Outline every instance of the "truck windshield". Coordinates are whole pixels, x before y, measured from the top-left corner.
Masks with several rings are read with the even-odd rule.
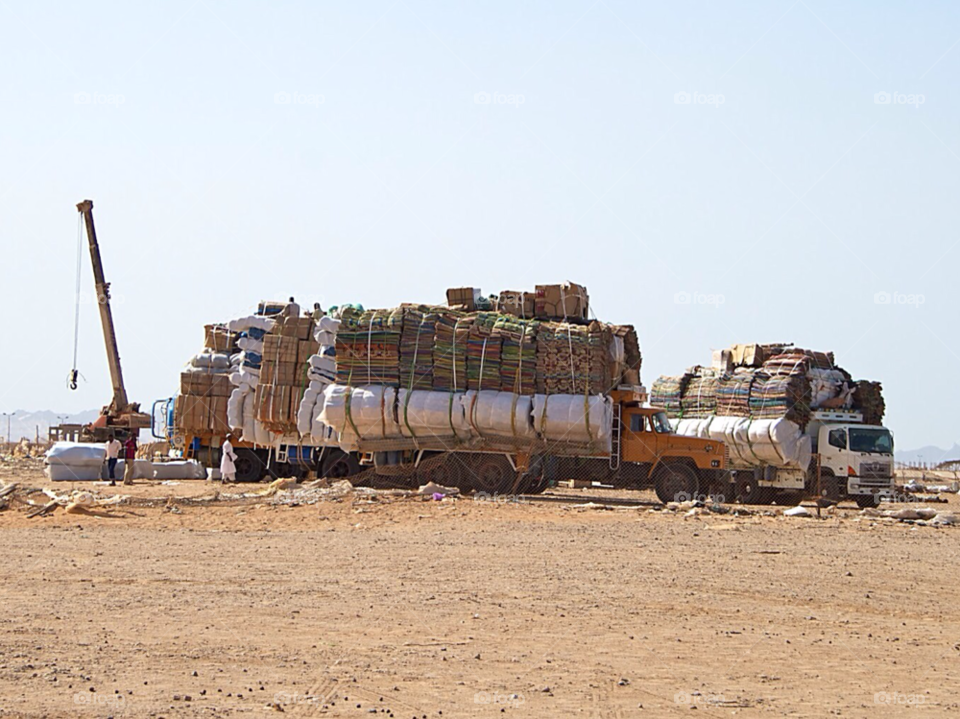
[[[893,438],[889,430],[877,428],[851,428],[849,430],[849,442],[851,451],[860,452],[893,454]]]
[[[664,412],[658,412],[652,416],[652,420],[654,429],[657,433],[671,433],[672,431],[668,418]]]

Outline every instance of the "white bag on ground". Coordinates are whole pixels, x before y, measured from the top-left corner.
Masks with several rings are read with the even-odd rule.
[[[49,464],[44,467],[44,474],[50,481],[99,481],[101,478],[101,472],[103,468],[99,466],[79,465],[57,464]],[[122,474],[118,471],[114,474],[118,479],[122,479]]]
[[[596,445],[598,449],[610,452],[613,413],[611,401],[608,397],[601,395],[584,396],[576,395],[548,395],[536,394],[533,399],[533,421],[535,429],[542,438],[549,441],[564,441]]]
[[[206,469],[201,463],[194,460],[184,460],[180,461],[158,462],[152,464],[153,470],[153,478],[158,479],[206,479]]]
[[[57,442],[45,453],[45,461],[47,465],[67,465],[77,467],[99,467],[105,464],[106,450],[105,444],[93,443]]]
[[[132,479],[150,479],[154,478],[154,468],[151,460],[141,459],[134,459],[134,471]],[[114,474],[117,481],[124,479],[125,475],[125,465],[128,460],[120,459],[118,463]],[[102,468],[98,479],[105,480],[109,479],[108,467],[105,463]]]
[[[468,390],[463,396],[463,403],[468,424],[476,434],[498,438],[533,440],[536,436],[531,418],[532,397],[493,390]]]

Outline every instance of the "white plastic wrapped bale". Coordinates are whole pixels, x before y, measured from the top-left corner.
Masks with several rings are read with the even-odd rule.
[[[46,452],[44,473],[51,481],[95,481],[100,479],[102,470],[105,466],[106,449],[104,444],[64,442],[57,442]]]
[[[262,340],[253,339],[252,337],[245,337],[247,336],[238,338],[237,345],[241,350],[253,352],[262,356],[264,347]]]
[[[268,332],[272,331],[275,325],[275,320],[259,315],[253,315],[232,320],[228,324],[228,329],[232,332],[244,332],[253,329],[259,330],[263,332]]]
[[[391,387],[379,385],[369,385],[358,387],[350,387],[342,385],[328,385],[324,391],[324,401],[320,417],[320,421],[338,433],[341,448],[356,449],[359,439],[371,440],[394,439],[401,437],[400,428],[395,417],[396,390]]]
[[[670,420],[678,434],[725,442],[733,467],[751,467],[768,465],[806,470],[809,466],[812,454],[810,437],[803,434],[797,424],[787,419],[755,419],[740,417],[716,416],[702,419]]]
[[[234,388],[227,402],[227,416],[228,424],[231,429],[238,430],[242,428],[244,424],[243,407],[246,396],[251,393],[249,386],[239,386]]]
[[[462,394],[436,391],[399,389],[398,415],[401,432],[405,437],[443,439],[452,441],[465,440],[471,436],[470,426],[466,417]]]
[[[309,359],[309,367],[308,375],[311,380],[316,380],[325,382],[329,384],[335,383],[336,379],[336,361],[333,346],[321,346],[319,354],[312,355]]]
[[[321,318],[317,323],[314,333],[314,339],[321,345],[331,345],[335,344],[335,338],[339,328],[341,321],[328,315]]]
[[[189,367],[197,370],[213,372],[228,372],[231,368],[231,356],[225,353],[209,351],[205,351],[193,356],[189,362]]]
[[[314,419],[316,415],[316,406],[318,398],[323,392],[324,386],[322,383],[311,381],[304,393],[299,405],[297,416],[297,428],[301,436],[306,436],[311,434]]]
[[[201,463],[194,460],[177,460],[179,461],[157,462],[152,464],[153,472],[154,479],[206,479],[206,469]]]
[[[475,433],[485,437],[514,439],[528,441],[535,439],[536,435],[531,418],[531,413],[533,404],[530,396],[492,390],[469,390],[463,394],[462,400],[468,423]]]
[[[135,459],[132,479],[154,479],[154,468],[151,460],[141,459]],[[127,460],[119,459],[115,472],[115,478],[118,480],[125,477],[125,467]],[[109,472],[105,463],[101,468],[99,480],[109,480]]]
[[[610,452],[613,414],[611,400],[603,395],[582,396],[578,395],[546,395],[538,394],[533,397],[533,423],[539,435],[547,441],[567,442],[592,445],[605,452]]]
[[[338,442],[337,435],[333,428],[323,423],[321,418],[325,404],[326,395],[321,389],[317,395],[311,427],[311,435],[312,441],[315,446],[337,446]],[[326,386],[319,383],[315,383],[324,388]],[[311,382],[311,387],[315,384]]]

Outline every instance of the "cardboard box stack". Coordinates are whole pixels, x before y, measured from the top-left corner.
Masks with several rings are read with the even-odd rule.
[[[278,319],[273,331],[263,336],[263,351],[259,382],[256,388],[255,403],[255,418],[274,433],[296,433],[299,405],[309,383],[307,376],[310,357],[316,354],[320,346],[313,336],[315,322],[309,317],[287,317]]]
[[[235,347],[236,335],[222,326],[208,325],[205,329],[205,349],[192,358],[181,374],[179,394],[175,401],[175,424],[180,429],[198,434],[225,435],[229,430],[227,415],[227,403],[233,389],[230,379],[231,355],[227,353]]]

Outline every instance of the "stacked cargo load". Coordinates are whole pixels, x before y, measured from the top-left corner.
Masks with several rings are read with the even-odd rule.
[[[228,423],[240,439],[252,443],[266,444],[270,439],[269,434],[256,418],[256,390],[260,380],[264,350],[263,337],[274,328],[275,320],[261,315],[252,315],[229,321],[227,328],[237,334],[237,347],[240,351],[233,359],[233,368],[230,378],[234,387],[228,403]]]
[[[318,352],[319,344],[314,337],[315,321],[310,317],[285,316],[278,318],[272,331],[263,337],[263,359],[255,399],[255,418],[272,433],[281,435],[298,433],[298,410],[309,385],[310,358]]]
[[[679,377],[662,376],[653,384],[651,402],[662,408],[673,421],[679,434],[725,441],[734,462],[753,466],[776,464],[806,469],[811,457],[811,439],[803,434],[815,410],[849,410],[861,413],[866,424],[882,424],[884,405],[879,383],[853,380],[848,372],[835,364],[835,354],[797,348],[788,343],[740,344],[714,353],[713,367],[695,366]]]
[[[526,319],[514,313],[478,309],[484,296],[472,288],[460,288],[447,293],[451,308],[408,303],[392,309],[348,310],[320,321],[339,322],[326,355],[324,351],[308,359],[312,371],[323,368],[324,376],[312,378],[300,404],[298,430],[320,444],[337,443],[343,450],[386,451],[397,449],[483,449],[524,446],[543,441],[582,446],[598,453],[609,452],[613,411],[609,391],[625,384],[639,391],[640,350],[634,327],[585,321],[587,301],[585,289],[564,287],[557,304],[553,293],[544,293],[552,313],[573,313],[578,320]],[[522,314],[534,306],[534,294],[528,293],[514,307]]]
[[[176,426],[188,433],[224,435],[229,431],[228,404],[233,388],[230,378],[231,371],[238,362],[237,334],[224,325],[207,325],[205,329],[204,346],[202,351],[190,359],[180,376],[180,386],[174,409]]]

